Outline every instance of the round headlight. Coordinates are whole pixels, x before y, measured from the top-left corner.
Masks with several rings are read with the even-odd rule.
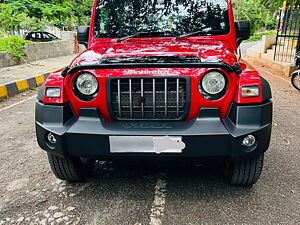
[[[207,73],[202,79],[201,84],[201,85],[204,91],[208,94],[212,95],[216,95],[220,93],[225,89],[226,85],[226,80],[223,74],[219,72],[215,71]]]
[[[94,95],[98,90],[99,85],[97,80],[96,77],[91,74],[87,73],[82,73],[84,74],[79,75],[76,80],[76,84],[75,84],[78,91],[82,94],[88,96]]]

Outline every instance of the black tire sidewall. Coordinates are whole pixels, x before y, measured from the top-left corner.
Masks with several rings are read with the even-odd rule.
[[[291,80],[292,84],[296,89],[300,91],[300,87],[298,87],[295,83],[295,79],[298,75],[300,78],[300,70],[295,71],[292,75]]]

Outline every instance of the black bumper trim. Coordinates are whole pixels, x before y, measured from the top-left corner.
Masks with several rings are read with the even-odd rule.
[[[90,157],[103,159],[107,159],[119,157],[152,157],[161,158],[168,157],[191,158],[214,157],[224,157],[234,159],[253,156],[264,152],[268,149],[270,140],[272,124],[272,102],[270,101],[260,105],[246,106],[240,106],[233,104],[228,117],[224,119],[219,118],[218,109],[202,109],[197,119],[190,121],[166,122],[151,122],[120,121],[110,122],[101,117],[97,109],[89,108],[80,110],[80,116],[77,120],[70,112],[72,107],[69,104],[61,106],[46,105],[37,101],[36,129],[38,142],[41,148],[54,154],[64,157],[64,156],[73,155],[81,157]],[[186,146],[182,154],[158,154],[140,153],[110,154],[109,136],[167,136],[182,136]],[[251,153],[246,152],[241,144],[244,137],[249,134],[253,134],[257,138],[258,142],[257,148]],[[56,149],[49,148],[45,140],[46,135],[50,132],[54,133],[58,141]],[[52,116],[56,110],[56,116]]]

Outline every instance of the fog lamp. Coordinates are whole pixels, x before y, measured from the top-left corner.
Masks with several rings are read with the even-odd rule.
[[[52,133],[49,133],[47,136],[47,138],[49,142],[50,143],[55,145],[57,142],[56,138],[55,137]]]
[[[244,146],[248,147],[252,147],[256,142],[256,140],[254,136],[253,135],[249,135],[245,137],[242,143]]]

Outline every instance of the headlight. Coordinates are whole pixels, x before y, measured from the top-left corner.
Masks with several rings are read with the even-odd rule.
[[[219,94],[223,91],[225,90],[226,84],[226,80],[223,74],[219,72],[215,71],[211,72],[210,72],[205,75],[204,76],[201,81],[201,86],[204,91],[205,92],[210,95],[215,95]]]
[[[99,85],[97,80],[96,77],[91,74],[87,73],[83,73],[77,77],[76,82],[75,84],[78,91],[82,94],[88,96],[94,95],[98,90]]]

